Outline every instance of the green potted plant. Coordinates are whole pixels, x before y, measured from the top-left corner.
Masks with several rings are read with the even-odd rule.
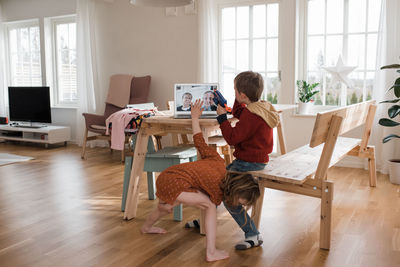
[[[385,127],[396,127],[400,125],[400,122],[396,122],[396,117],[400,116],[400,105],[395,104],[400,101],[400,76],[395,79],[394,83],[388,90],[388,92],[393,89],[394,96],[393,99],[386,100],[379,103],[389,103],[394,104],[388,108],[388,118],[380,118],[379,124]],[[400,159],[389,159],[389,173],[390,181],[395,184],[400,184]],[[386,143],[394,139],[400,138],[400,136],[392,133],[387,136],[383,138],[382,142]],[[397,72],[400,73],[400,64],[393,64],[391,65],[384,66],[380,69],[397,69]]]
[[[300,101],[298,105],[298,113],[303,114],[309,113],[308,112],[309,108],[313,105],[313,99],[314,95],[318,93],[320,91],[315,89],[319,84],[320,83],[316,83],[310,84],[303,80],[297,80],[296,85],[297,83],[298,91],[298,100]]]

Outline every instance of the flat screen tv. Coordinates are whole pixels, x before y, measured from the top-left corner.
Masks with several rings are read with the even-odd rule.
[[[50,93],[49,86],[44,86],[42,87],[8,87],[9,105],[9,113],[10,121],[28,122],[35,123],[51,123]]]

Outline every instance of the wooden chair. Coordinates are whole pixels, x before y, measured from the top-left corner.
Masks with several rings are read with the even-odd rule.
[[[260,222],[264,193],[264,189],[269,188],[319,198],[321,199],[320,224],[320,248],[325,249],[330,249],[333,190],[333,182],[327,180],[327,174],[328,168],[334,165],[343,158],[348,155],[368,159],[369,167],[369,183],[371,187],[376,187],[375,151],[373,146],[369,146],[368,142],[374,117],[376,106],[374,101],[369,101],[329,111],[318,113],[316,119],[311,139],[310,144],[299,148],[271,160],[263,171],[248,172],[259,179],[260,193],[260,197],[253,210],[252,216],[258,229]],[[364,133],[362,139],[342,137],[339,136],[365,123]]]
[[[151,79],[151,76],[137,77],[130,75],[117,74],[110,77],[109,95],[118,95],[122,91],[129,90],[130,95],[125,104],[131,103],[129,104],[145,103],[148,97]],[[106,135],[106,128],[105,121],[111,114],[121,110],[125,106],[118,106],[112,103],[106,102],[105,110],[102,115],[97,114],[85,113],[82,114],[85,120],[85,127],[83,143],[82,147],[81,158],[85,159],[86,147],[87,141],[98,140],[106,140],[111,143],[110,135]],[[122,151],[121,156],[122,161],[124,161],[124,151]],[[89,132],[96,134],[89,137]]]
[[[191,162],[197,160],[197,151],[195,147],[189,146],[168,147],[158,150],[155,149],[153,138],[149,138],[148,147],[148,151],[146,155],[144,166],[144,171],[147,172],[148,190],[148,198],[152,200],[156,199],[155,191],[155,172],[161,172],[170,166],[187,162]],[[123,192],[121,210],[124,211],[129,183],[133,159],[133,155],[129,156],[126,156],[125,163]],[[181,204],[173,208],[173,216],[175,221],[182,221],[182,204]],[[135,144],[135,141],[131,140],[130,143],[131,146]],[[137,136],[132,136],[133,140]]]

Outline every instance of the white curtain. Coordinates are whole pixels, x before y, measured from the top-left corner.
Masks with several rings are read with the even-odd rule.
[[[200,82],[218,82],[218,20],[217,7],[216,0],[199,0],[198,3],[199,34],[199,60],[200,64],[199,69],[199,78]]]
[[[79,106],[77,110],[77,118],[76,137],[78,145],[82,145],[85,126],[84,118],[83,118],[82,113],[97,113],[97,108],[99,105],[99,98],[96,91],[98,88],[96,52],[94,18],[95,4],[94,0],[77,0],[77,81],[79,102]]]
[[[5,76],[6,71],[5,66],[5,59],[4,44],[5,46],[4,29],[3,20],[1,2],[0,5],[0,116],[6,116],[7,114],[6,108],[5,103],[6,105],[6,101],[5,99],[7,94],[5,94],[6,87]]]
[[[380,28],[378,37],[377,56],[377,63],[376,70],[373,93],[373,97],[378,103],[384,100],[393,98],[393,89],[390,93],[386,93],[388,88],[392,86],[396,77],[398,77],[398,73],[393,70],[380,70],[380,67],[386,65],[400,63],[400,44],[399,40],[400,32],[400,4],[398,0],[382,0],[382,6],[380,20]],[[395,154],[400,152],[399,146],[400,144],[399,140],[393,140],[386,144],[382,144],[382,139],[389,134],[397,132],[399,127],[383,127],[378,124],[379,118],[388,117],[387,110],[390,104],[378,104],[375,120],[372,129],[370,144],[375,145],[376,151],[377,170],[383,173],[388,173],[388,167],[387,160],[395,157]]]

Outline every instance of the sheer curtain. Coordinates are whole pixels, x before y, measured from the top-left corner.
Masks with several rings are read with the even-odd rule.
[[[7,113],[5,103],[6,103],[5,98],[6,97],[5,90],[6,89],[5,76],[6,71],[5,70],[5,59],[4,44],[5,46],[4,29],[3,20],[1,2],[0,5],[0,116],[6,116]]]
[[[94,0],[77,0],[77,82],[79,102],[77,113],[77,118],[76,137],[78,145],[82,145],[85,126],[84,118],[83,118],[82,113],[96,113],[96,109],[99,105],[98,100],[99,98],[96,94],[96,88],[98,88],[98,84],[96,64],[95,30],[94,23],[94,14],[95,4]]]
[[[400,42],[399,44],[400,28],[399,20],[400,12],[400,4],[398,0],[382,0],[382,4],[380,20],[380,27],[378,37],[376,71],[374,83],[373,97],[378,103],[393,96],[393,89],[390,93],[386,93],[388,88],[390,88],[397,76],[395,70],[380,70],[381,66],[397,63],[400,63]],[[383,173],[388,173],[388,165],[387,160],[393,158],[396,152],[396,149],[399,150],[399,140],[393,140],[386,144],[382,144],[382,139],[389,134],[394,132],[397,128],[387,127],[383,127],[378,124],[379,119],[383,117],[388,117],[387,110],[390,104],[378,104],[378,106],[371,135],[371,144],[375,145],[376,151],[377,170]]]
[[[199,13],[198,17],[199,21],[199,60],[200,64],[199,69],[199,78],[200,82],[218,82],[218,20],[217,7],[216,0],[200,0],[202,1],[197,1],[198,5]]]

